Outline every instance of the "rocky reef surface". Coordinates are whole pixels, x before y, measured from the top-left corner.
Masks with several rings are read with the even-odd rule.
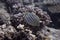
[[[29,0],[27,0],[24,2],[23,3],[26,3],[24,4],[21,3],[23,2],[20,0],[0,0],[0,40],[60,40],[60,29],[56,29],[51,26],[50,24],[53,22],[54,22],[51,17],[51,13],[50,15],[48,11],[47,13],[47,11],[42,9],[42,8],[35,6],[37,5],[33,3],[33,0],[32,2],[30,1],[29,3],[28,1]],[[56,2],[56,0],[47,1],[49,0],[46,1],[46,0],[43,1],[44,3],[38,6],[44,7],[42,6],[48,6],[49,3],[50,4],[52,1],[52,5],[49,5],[50,6],[49,7],[56,4],[57,6],[57,2],[59,5],[58,1],[59,3],[59,0]],[[31,2],[32,3],[30,5],[30,3]],[[49,11],[51,8],[49,9],[48,7]],[[53,12],[55,11],[52,11],[53,9],[51,11]],[[54,24],[55,23],[51,24],[54,25]],[[42,2],[41,0],[40,1]],[[60,12],[60,9],[59,10]]]

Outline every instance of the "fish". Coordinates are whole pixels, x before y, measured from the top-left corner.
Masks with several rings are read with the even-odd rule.
[[[28,13],[26,14],[25,14],[24,18],[24,22],[25,22],[30,25],[33,26],[40,26],[40,21],[39,23],[40,19],[35,13]]]

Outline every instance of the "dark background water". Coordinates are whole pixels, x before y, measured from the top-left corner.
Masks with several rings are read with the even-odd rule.
[[[52,24],[51,22],[49,26],[57,29],[60,29],[60,21],[57,20],[60,20],[60,13],[52,13],[48,10],[47,6],[43,6],[42,9],[48,13],[51,18],[52,22]]]

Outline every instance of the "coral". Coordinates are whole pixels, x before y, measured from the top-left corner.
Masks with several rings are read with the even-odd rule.
[[[2,0],[3,2],[0,3],[4,3],[5,5],[3,5],[0,7],[5,6],[3,8],[0,8],[0,21],[3,22],[3,24],[0,23],[1,24],[0,26],[0,40],[50,40],[55,38],[52,38],[52,36],[56,38],[55,36],[53,36],[52,34],[55,33],[56,30],[54,30],[54,32],[52,31],[53,29],[48,27],[47,25],[49,25],[52,22],[50,16],[48,15],[46,11],[44,11],[40,8],[39,7],[36,7],[33,5],[30,4],[28,5],[21,4],[19,0]],[[52,29],[52,30],[51,30]]]

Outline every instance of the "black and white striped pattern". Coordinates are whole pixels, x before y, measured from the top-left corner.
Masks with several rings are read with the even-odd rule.
[[[40,22],[39,24],[40,19],[39,18],[36,14],[32,13],[27,13],[24,17],[24,21],[30,25],[33,26],[40,26]]]

